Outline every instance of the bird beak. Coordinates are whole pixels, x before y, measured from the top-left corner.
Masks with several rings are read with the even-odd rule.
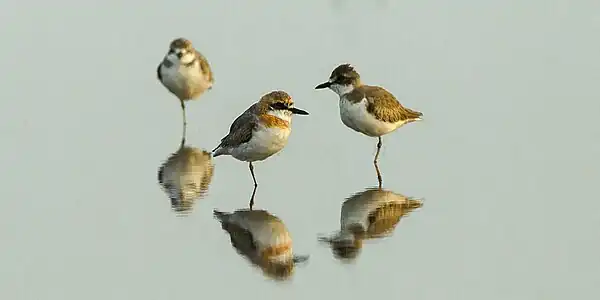
[[[325,82],[320,84],[315,87],[315,89],[319,89],[328,88],[330,87],[332,83],[328,81],[329,82]]]
[[[300,255],[302,256],[298,255],[300,256],[295,256],[293,257],[293,261],[295,264],[300,263],[302,263],[308,261],[309,257],[308,255]]]
[[[296,107],[288,109],[294,114],[305,115],[309,115],[309,113],[308,112],[301,109],[295,108]]]

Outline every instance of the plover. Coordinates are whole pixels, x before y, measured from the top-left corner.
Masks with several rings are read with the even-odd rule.
[[[414,210],[423,206],[423,199],[409,197],[390,191],[377,188],[368,188],[363,191],[351,195],[343,204],[341,209],[340,226],[340,231],[331,237],[319,237],[320,241],[328,243],[331,247],[336,258],[341,259],[351,260],[357,257],[362,247],[362,241],[366,239],[371,239],[387,237],[392,233],[402,217]]]
[[[258,161],[262,161],[283,149],[287,143],[291,130],[292,114],[307,115],[310,113],[294,107],[294,103],[290,95],[283,91],[272,91],[262,96],[258,102],[249,107],[246,111],[236,118],[230,127],[229,133],[223,138],[218,146],[213,151],[213,157],[217,157],[223,155],[230,155],[238,160],[248,162],[254,184],[254,188],[250,201],[250,209],[252,209],[254,202],[254,198],[258,184],[257,183],[254,172],[253,162]]]
[[[160,82],[173,94],[180,100],[183,118],[184,131],[184,137],[187,123],[186,121],[185,102],[196,99],[206,91],[212,88],[214,80],[213,72],[206,58],[198,51],[194,47],[191,41],[184,38],[176,38],[170,43],[168,53],[164,56],[163,61],[157,66],[157,76]]]
[[[245,257],[252,263],[262,269],[265,274],[272,278],[279,279],[287,279],[293,273],[294,267],[297,263],[308,261],[309,256],[298,256],[293,254],[292,241],[290,234],[281,219],[271,214],[265,210],[251,210],[243,209],[230,213],[226,213],[215,210],[214,217],[220,221],[223,230],[227,231],[230,236],[231,244],[239,254]]]
[[[404,107],[400,103],[392,94],[382,87],[366,85],[362,83],[358,72],[349,64],[342,64],[335,68],[332,72],[328,81],[315,87],[315,89],[329,88],[339,95],[339,102],[340,116],[343,123],[348,127],[367,136],[378,138],[377,151],[374,160],[374,162],[380,189],[382,185],[382,179],[378,164],[378,158],[382,144],[382,136],[394,131],[404,125],[412,122],[421,120],[422,113]]]
[[[166,161],[160,166],[158,173],[158,182],[170,199],[172,208],[179,216],[184,216],[191,212],[193,205],[196,200],[205,196],[211,183],[214,171],[214,167],[212,160],[211,153],[192,146],[185,146],[183,136],[179,149],[168,157]]]

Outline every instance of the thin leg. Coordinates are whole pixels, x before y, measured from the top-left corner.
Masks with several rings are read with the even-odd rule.
[[[378,165],[378,158],[382,144],[382,140],[381,137],[378,137],[377,150],[374,160],[374,164],[376,171],[378,180],[379,188],[380,190],[382,187],[382,178]]]
[[[186,136],[186,130],[187,124],[186,117],[185,104],[183,100],[180,100],[181,107],[182,111],[183,129],[183,139],[182,137],[183,142],[182,144],[186,143],[185,142]]]
[[[180,145],[179,149],[183,148],[185,146],[185,142],[186,140],[185,136],[182,136],[181,138]]]
[[[254,202],[254,198],[256,193],[257,187],[258,185],[255,177],[254,170],[252,162],[249,162],[249,168],[253,179],[254,185],[254,187],[253,192],[251,197],[249,206],[251,211],[253,208]]]

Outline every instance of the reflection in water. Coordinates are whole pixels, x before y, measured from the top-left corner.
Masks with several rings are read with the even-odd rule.
[[[195,200],[205,195],[211,182],[214,170],[212,162],[212,157],[209,152],[189,146],[185,146],[185,139],[182,139],[180,147],[176,152],[169,156],[159,169],[158,174],[158,181],[171,200],[172,209],[180,215],[185,215],[191,212]]]
[[[423,200],[404,196],[394,192],[376,188],[369,188],[365,190],[352,195],[343,203],[341,211],[340,227],[340,231],[330,237],[321,237],[320,240],[329,244],[335,257],[342,260],[354,260],[359,254],[362,247],[363,240],[381,238],[391,235],[401,218],[415,209],[422,207]]]
[[[231,244],[238,253],[246,258],[257,267],[261,268],[263,272],[267,277],[279,280],[288,279],[293,274],[294,268],[297,263],[308,261],[308,256],[295,256],[293,253],[291,237],[283,222],[277,217],[269,213],[265,210],[254,210],[242,209],[231,213],[226,213],[215,210],[214,215],[221,223],[222,227],[230,236]]]

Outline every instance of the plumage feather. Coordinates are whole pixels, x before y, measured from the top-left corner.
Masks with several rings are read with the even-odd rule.
[[[392,123],[407,120],[415,120],[421,117],[423,113],[412,110],[401,105],[401,104],[390,92],[383,88],[378,86],[361,85],[355,88],[350,94],[345,97],[349,100],[356,103],[361,101],[366,98],[367,100],[367,111],[377,119],[381,121]]]
[[[212,89],[212,84],[214,84],[214,79],[213,72],[208,61],[200,52],[196,50],[196,53],[200,64],[200,68],[202,72],[206,77],[207,81],[211,82],[211,86],[207,89]]]
[[[216,151],[220,148],[234,147],[247,142],[252,138],[252,131],[256,128],[258,120],[254,113],[253,113],[256,108],[257,104],[253,104],[234,120],[230,127],[229,132],[226,136],[222,138],[219,145],[212,150],[214,153],[214,157],[222,155]]]
[[[157,72],[157,76],[158,80],[162,82],[161,66],[163,64],[161,63],[159,64],[158,64],[156,72]]]

